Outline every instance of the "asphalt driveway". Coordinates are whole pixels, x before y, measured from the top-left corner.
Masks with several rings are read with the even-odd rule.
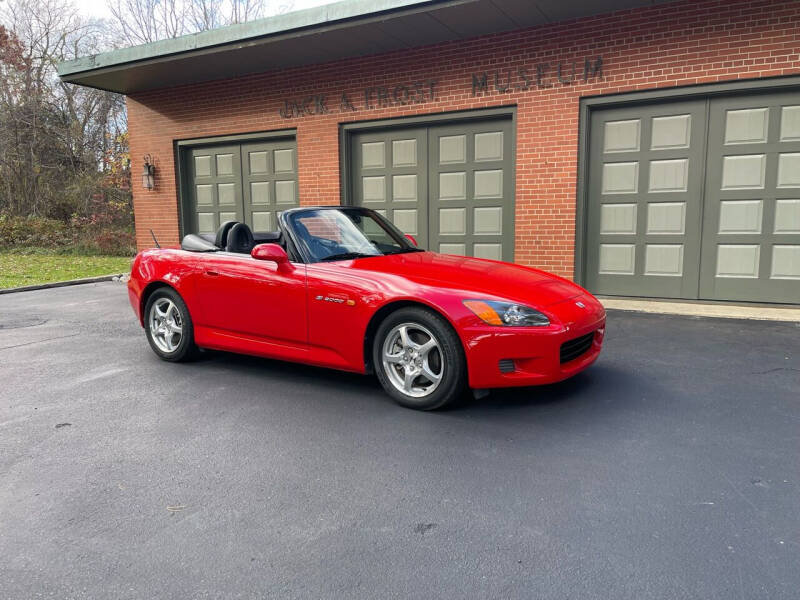
[[[374,379],[247,357],[213,354],[192,365],[173,365],[157,360],[129,308],[124,285],[112,282],[0,296],[0,598],[550,598],[557,599],[798,598],[800,574],[800,326],[789,324],[610,313],[605,353],[593,368],[563,385],[498,393],[445,413],[417,413],[393,405]]]

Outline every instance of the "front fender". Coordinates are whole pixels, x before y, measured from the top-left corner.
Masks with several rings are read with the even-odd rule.
[[[167,249],[155,249],[144,251],[138,254],[134,260],[128,285],[129,300],[140,325],[144,326],[144,305],[151,290],[158,286],[165,285],[175,289],[186,304],[193,322],[197,322],[196,316],[197,306],[194,279],[197,270],[196,259],[186,252]]]

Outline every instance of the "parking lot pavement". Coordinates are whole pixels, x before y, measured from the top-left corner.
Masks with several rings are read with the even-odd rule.
[[[394,406],[372,378],[234,355],[212,354],[188,366],[164,363],[152,355],[118,282],[0,296],[0,598],[250,598],[704,598],[797,598],[800,580],[800,327],[794,324],[610,313],[605,352],[593,368],[568,382],[544,388],[499,392],[444,413],[420,413]]]

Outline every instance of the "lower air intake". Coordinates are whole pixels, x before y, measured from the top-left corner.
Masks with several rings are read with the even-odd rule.
[[[563,364],[576,359],[588,351],[592,345],[594,337],[594,332],[585,335],[568,341],[562,344],[560,350],[560,362]]]
[[[510,373],[515,371],[515,367],[513,359],[500,359],[499,362],[499,369],[501,373]]]

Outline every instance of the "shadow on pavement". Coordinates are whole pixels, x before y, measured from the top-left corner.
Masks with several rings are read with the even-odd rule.
[[[563,405],[567,410],[597,410],[598,401],[611,397],[621,401],[630,395],[633,387],[640,393],[643,382],[633,371],[621,370],[600,361],[585,371],[567,380],[554,384],[530,387],[493,389],[488,396],[476,400],[470,391],[466,392],[459,403],[437,414],[462,415],[472,413],[485,415],[506,411],[517,413],[528,411],[536,414],[538,408]],[[364,375],[282,361],[223,352],[205,351],[194,365],[199,369],[213,367],[215,375],[224,373],[233,380],[262,380],[265,387],[278,378],[283,387],[311,387],[328,398],[331,403],[340,403],[343,409],[357,399],[373,401],[378,405],[396,406],[383,391],[374,375]]]

